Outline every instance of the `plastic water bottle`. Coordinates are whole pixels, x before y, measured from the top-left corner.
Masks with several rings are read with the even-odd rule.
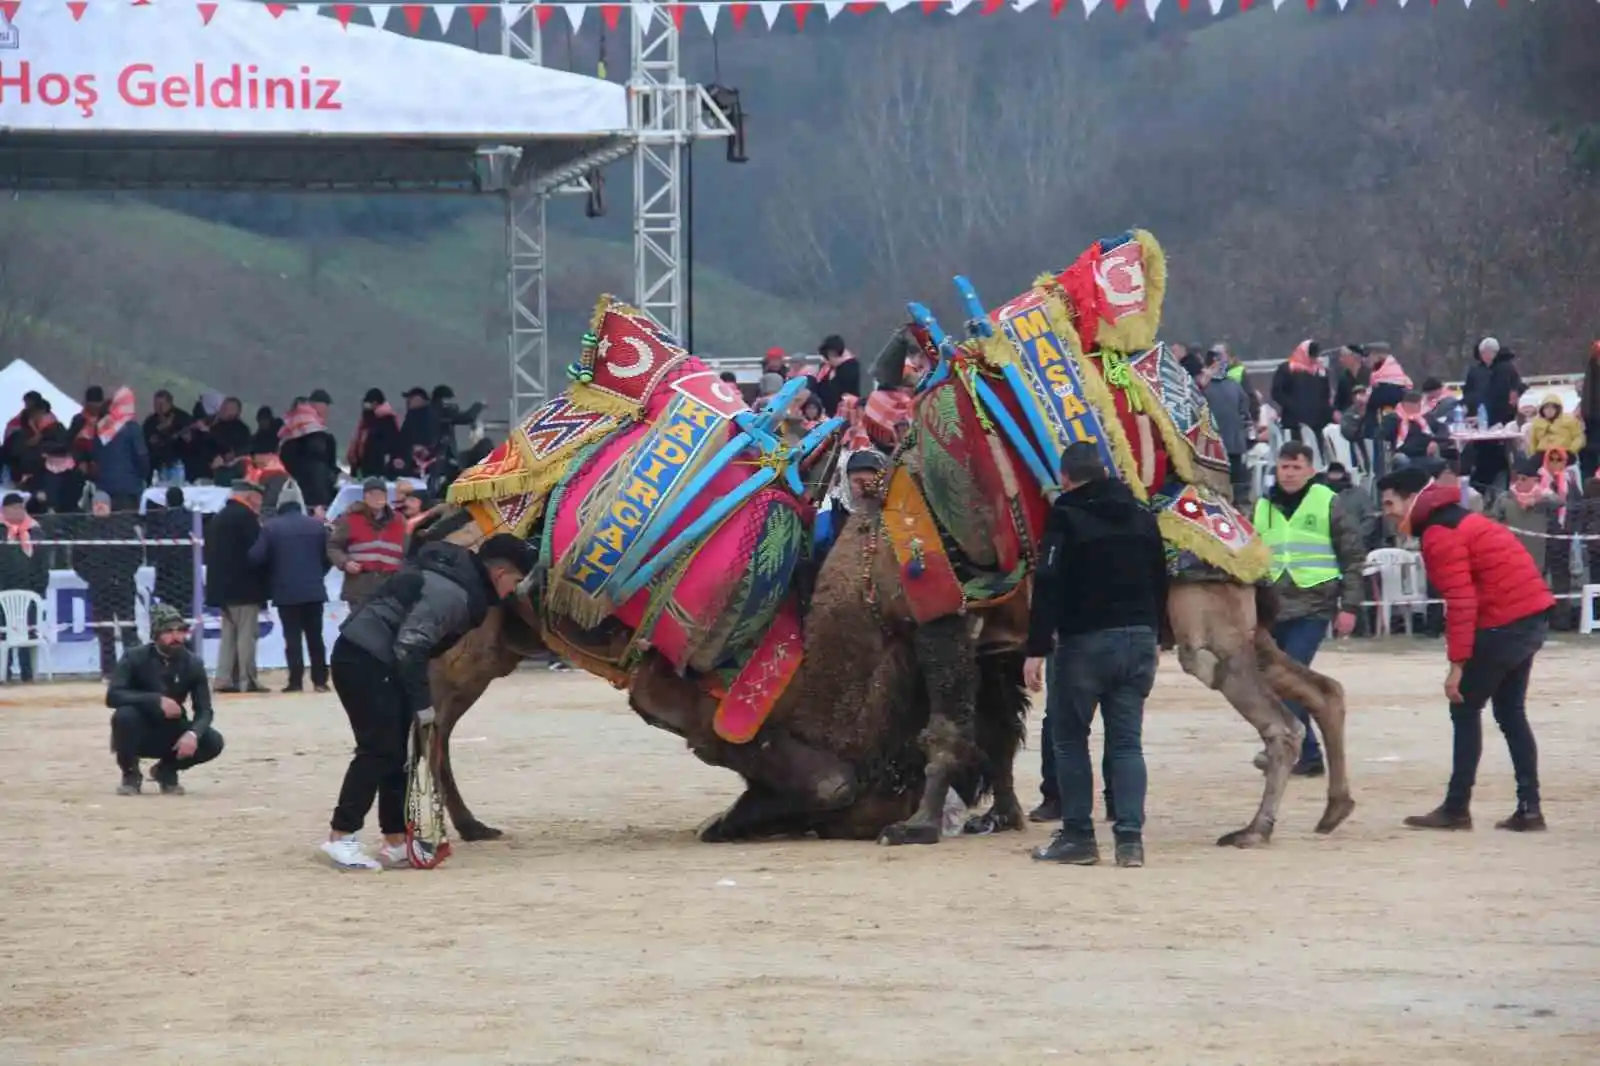
[[[1453,408],[1451,419],[1451,427],[1453,433],[1457,433],[1464,427],[1466,418],[1464,409],[1459,403]]]
[[[1489,426],[1489,416],[1488,409],[1486,404],[1480,404],[1477,411],[1478,425],[1478,429],[1487,429]]]

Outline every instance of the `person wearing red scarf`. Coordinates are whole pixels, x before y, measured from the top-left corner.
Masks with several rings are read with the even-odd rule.
[[[150,455],[142,427],[137,421],[135,397],[130,388],[120,387],[94,426],[94,478],[97,488],[110,496],[113,512],[137,512],[144,489],[149,485],[151,470]]]
[[[0,588],[32,591],[42,596],[48,592],[50,549],[37,545],[36,541],[44,539],[38,522],[27,512],[25,495],[12,491],[5,495],[0,510],[4,540],[0,540]],[[15,658],[21,681],[31,683],[34,678],[34,650],[29,648],[19,648],[6,656],[7,661],[0,668],[6,680],[10,679],[12,654]],[[39,619],[31,613],[27,624],[36,625]]]

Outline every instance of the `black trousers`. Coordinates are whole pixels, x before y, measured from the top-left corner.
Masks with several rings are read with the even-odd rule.
[[[138,644],[135,616],[136,589],[131,578],[127,580],[112,580],[89,584],[89,612],[99,647],[100,671],[103,677],[110,677],[119,658],[116,641],[120,638],[123,655]]]
[[[137,773],[140,758],[156,758],[158,773],[183,771],[217,758],[224,749],[224,739],[216,729],[209,728],[197,734],[197,748],[190,758],[178,760],[173,749],[183,733],[191,728],[183,719],[168,719],[156,708],[127,704],[116,709],[111,716],[111,745],[120,768],[126,772]]]
[[[394,669],[341,637],[336,641],[331,655],[332,684],[347,714],[356,743],[355,753],[347,770],[330,824],[335,832],[348,834],[360,831],[376,797],[380,829],[386,836],[405,832],[405,804],[408,779],[406,760],[412,722]]]
[[[1534,659],[1549,632],[1546,615],[1540,614],[1500,627],[1477,630],[1473,655],[1464,666],[1460,687],[1462,702],[1450,704],[1454,736],[1452,772],[1444,805],[1455,812],[1468,810],[1483,746],[1482,710],[1486,703],[1492,705],[1493,715],[1506,740],[1514,771],[1519,805],[1536,808],[1540,805],[1536,742],[1526,715],[1525,700]]]
[[[303,687],[305,668],[304,650],[309,650],[312,683],[319,688],[328,683],[328,667],[323,631],[323,603],[278,605],[276,609],[283,629],[289,688]]]

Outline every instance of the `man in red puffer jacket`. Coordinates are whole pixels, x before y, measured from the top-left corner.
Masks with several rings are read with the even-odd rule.
[[[1495,827],[1515,831],[1539,831],[1547,828],[1540,806],[1536,743],[1526,715],[1525,699],[1534,658],[1547,637],[1549,612],[1555,601],[1527,550],[1508,528],[1461,507],[1458,488],[1432,484],[1425,473],[1408,467],[1378,481],[1384,513],[1396,519],[1401,532],[1419,536],[1427,576],[1446,603],[1446,631],[1450,667],[1444,686],[1450,705],[1454,735],[1453,768],[1443,805],[1428,814],[1405,818],[1408,827],[1431,829],[1471,829],[1470,800],[1482,748],[1481,710],[1489,702],[1508,746],[1516,780],[1518,803],[1516,811]]]

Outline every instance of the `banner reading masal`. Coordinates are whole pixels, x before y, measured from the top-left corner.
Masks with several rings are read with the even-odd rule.
[[[208,25],[188,9],[170,6],[95,5],[80,23],[64,4],[24,4],[0,40],[0,129],[18,132],[123,132],[132,133],[466,137],[515,141],[543,137],[589,136],[627,129],[625,89],[619,85],[437,42],[424,41],[291,10],[275,17],[261,4],[224,2]]]

